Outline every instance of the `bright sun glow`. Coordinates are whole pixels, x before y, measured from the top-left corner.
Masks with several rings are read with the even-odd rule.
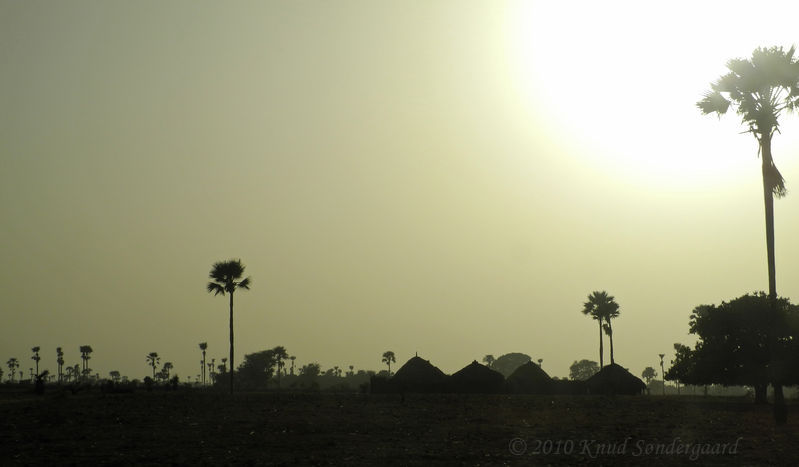
[[[738,117],[731,113],[720,119],[700,115],[695,103],[709,87],[709,83],[725,72],[725,63],[729,58],[749,56],[756,46],[791,45],[793,28],[766,23],[760,30],[748,28],[758,21],[749,22],[746,31],[728,26],[723,15],[741,11],[728,3],[692,2],[690,8],[670,5],[668,9],[644,2],[584,2],[577,7],[567,2],[532,2],[521,5],[511,13],[511,37],[519,58],[520,76],[535,112],[546,120],[550,131],[583,163],[591,164],[627,182],[670,189],[691,189],[695,187],[739,182],[758,166],[755,140],[749,135],[738,135],[744,130]],[[708,17],[718,22],[711,33],[707,26]],[[794,119],[783,119],[785,128]],[[779,149],[775,149],[775,156],[780,164]]]

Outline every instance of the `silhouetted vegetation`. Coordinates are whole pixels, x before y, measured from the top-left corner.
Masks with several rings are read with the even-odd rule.
[[[251,282],[249,277],[239,280],[243,276],[245,267],[240,260],[230,260],[222,262],[218,262],[214,264],[209,275],[211,280],[207,285],[208,293],[213,292],[215,296],[228,294],[229,298],[229,338],[230,342],[229,359],[231,368],[234,368],[234,338],[233,315],[233,299],[234,293],[238,288],[248,290]],[[233,393],[234,389],[234,372],[230,371],[230,392]]]
[[[579,361],[575,361],[570,367],[569,379],[577,381],[584,381],[589,379],[590,377],[599,372],[599,366],[596,362],[585,359]]]
[[[799,61],[794,57],[795,47],[786,51],[781,47],[757,48],[750,59],[732,59],[726,65],[730,71],[711,84],[711,89],[697,105],[703,114],[715,113],[720,116],[733,107],[758,142],[762,176],[766,229],[769,296],[772,307],[777,308],[774,217],[773,197],[782,198],[786,193],[784,178],[774,164],[772,153],[772,138],[779,129],[779,118],[784,111],[794,111],[799,105]],[[775,404],[775,420],[779,423],[784,423],[788,417],[783,398],[782,383],[774,378]]]

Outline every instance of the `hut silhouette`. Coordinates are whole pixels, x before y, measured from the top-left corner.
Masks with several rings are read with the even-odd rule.
[[[586,381],[585,383],[588,389],[591,394],[607,394],[636,395],[641,394],[646,388],[646,384],[640,379],[630,373],[618,364],[613,363],[605,367]]]
[[[499,393],[503,391],[505,383],[503,375],[475,361],[450,376],[447,380],[447,386],[450,391],[460,393]]]
[[[530,361],[517,368],[507,379],[506,382],[509,392],[525,394],[547,394],[552,392],[553,387],[551,377],[537,364]]]
[[[441,370],[430,363],[429,360],[425,360],[417,356],[415,356],[410,359],[398,370],[390,380],[395,390],[402,392],[440,392],[443,388],[446,376]]]

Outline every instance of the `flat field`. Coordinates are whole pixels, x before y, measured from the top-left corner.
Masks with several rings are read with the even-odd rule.
[[[248,393],[231,395],[197,391],[112,394],[49,391],[43,397],[21,392],[0,392],[0,464],[7,465],[643,465],[799,465],[799,406],[790,400],[788,425],[775,427],[769,406],[757,406],[745,399],[647,396],[631,397],[487,395],[436,395],[408,394],[402,401],[399,395]]]

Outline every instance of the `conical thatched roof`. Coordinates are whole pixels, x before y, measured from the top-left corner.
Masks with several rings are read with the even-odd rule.
[[[416,356],[414,356],[405,363],[394,375],[391,380],[398,390],[419,391],[426,392],[436,390],[440,390],[446,376],[443,372],[428,361]]]
[[[545,394],[551,392],[552,381],[549,375],[538,365],[530,361],[525,364],[517,368],[507,379],[507,385],[509,390],[516,393]]]
[[[606,366],[601,370],[586,381],[586,385],[592,394],[623,394],[634,395],[641,394],[646,388],[645,383],[622,367],[615,363]]]
[[[472,363],[452,375],[448,379],[448,385],[451,391],[457,392],[474,393],[493,393],[502,392],[504,385],[504,377],[499,373],[474,361]]]

